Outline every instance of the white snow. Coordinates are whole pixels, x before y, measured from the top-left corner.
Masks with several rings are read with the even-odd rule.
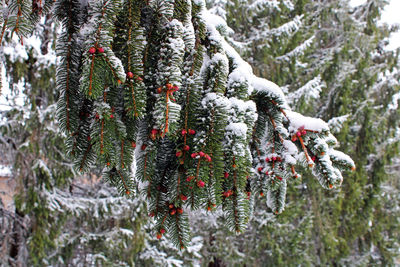
[[[247,125],[244,123],[231,123],[226,126],[226,130],[228,134],[232,134],[238,137],[244,138],[245,140],[247,131]]]
[[[301,97],[304,97],[306,101],[310,100],[311,99],[318,99],[319,95],[322,90],[322,88],[326,86],[324,82],[321,79],[320,75],[317,76],[295,91],[289,94],[287,98],[290,100],[291,104],[295,104]]]
[[[328,122],[328,124],[332,132],[340,132],[340,131],[342,127],[344,122],[349,118],[350,114],[346,114],[346,115],[331,118]]]
[[[329,127],[327,123],[322,120],[318,118],[315,118],[304,116],[296,112],[287,110],[289,111],[286,111],[287,116],[290,122],[289,131],[292,132],[296,132],[299,128],[303,127],[307,130],[315,131],[320,132],[325,131],[329,131]]]
[[[12,175],[12,171],[11,166],[0,165],[0,177],[8,177]]]

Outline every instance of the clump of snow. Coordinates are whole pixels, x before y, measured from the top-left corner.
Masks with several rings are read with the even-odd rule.
[[[10,166],[0,165],[0,177],[8,177],[12,175],[12,170]]]
[[[207,11],[202,13],[202,17],[203,17],[206,22],[207,20],[208,25],[212,25],[217,29],[221,28],[224,31],[229,34],[233,34],[233,30],[229,27],[224,19],[218,15],[211,13],[208,9]]]
[[[318,118],[315,118],[304,116],[296,112],[287,110],[286,113],[287,116],[290,124],[289,127],[289,131],[291,132],[295,132],[300,128],[304,127],[304,129],[313,131],[322,132],[327,132],[329,131],[329,127],[327,123],[322,120]]]
[[[348,164],[352,166],[355,166],[355,164],[351,157],[340,151],[333,149],[329,149],[328,151],[328,155],[333,159],[336,161],[346,162]]]
[[[207,93],[205,97],[204,97],[202,101],[202,105],[206,110],[210,104],[213,105],[225,107],[230,107],[230,101],[225,97],[218,95],[217,94],[212,92],[213,93]]]
[[[226,126],[226,130],[228,135],[230,135],[232,134],[238,137],[240,137],[244,139],[246,138],[247,129],[247,125],[244,123],[240,123],[240,122],[238,123],[231,123]]]
[[[280,87],[274,83],[270,81],[263,78],[256,77],[254,74],[253,77],[251,81],[251,83],[255,91],[266,93],[265,94],[269,95],[273,98],[279,98],[283,103],[283,107],[288,108],[290,108],[289,107],[286,102],[284,94]]]

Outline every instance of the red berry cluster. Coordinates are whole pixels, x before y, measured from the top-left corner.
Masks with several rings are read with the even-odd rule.
[[[191,135],[194,135],[196,133],[195,130],[191,129],[190,130],[189,128],[187,132],[185,129],[182,129],[181,132],[182,136],[185,136],[188,132],[190,136]]]
[[[180,207],[175,207],[174,204],[169,204],[169,211],[170,215],[175,215],[176,213],[181,214],[183,213],[183,209]]]
[[[232,190],[228,189],[230,190],[225,191],[223,194],[224,197],[227,198],[233,194]]]
[[[136,75],[131,72],[127,72],[126,75],[128,79],[133,79],[134,77],[136,82],[137,81],[139,82],[144,80],[140,77],[141,76]]]
[[[304,126],[302,127],[300,127],[296,133],[292,136],[292,140],[293,142],[297,141],[298,138],[307,134],[307,132],[304,128]]]
[[[191,156],[193,159],[198,158],[204,158],[206,161],[211,162],[211,157],[207,154],[202,151],[198,152],[196,152],[191,154]]]
[[[197,185],[199,188],[203,188],[205,186],[205,182],[201,180],[200,179],[197,183]]]
[[[157,135],[159,132],[159,130],[157,129],[152,129],[150,133],[150,138],[153,140],[155,140],[157,136]]]
[[[186,180],[188,182],[189,182],[195,178],[194,176],[188,176]]]
[[[88,52],[93,55],[94,53],[95,55],[96,51],[101,54],[102,53],[104,53],[104,48],[100,47],[99,47],[96,49],[95,47],[91,47]]]
[[[160,94],[163,92],[168,92],[168,91],[172,93],[175,92],[179,90],[179,87],[177,85],[173,85],[169,83],[168,83],[164,86],[158,87],[157,89],[157,93]]]
[[[161,228],[159,232],[158,234],[157,232],[157,239],[161,239],[162,235],[167,231],[163,228]]]
[[[272,156],[274,157],[268,158],[270,157],[266,157],[265,161],[268,162],[277,162],[275,161],[279,162],[282,162],[282,158],[278,156],[279,157]]]

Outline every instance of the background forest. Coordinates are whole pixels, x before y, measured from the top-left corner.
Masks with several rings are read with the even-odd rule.
[[[246,232],[238,236],[229,232],[218,211],[189,214],[195,226],[191,233],[191,244],[183,251],[166,239],[158,240],[152,228],[154,223],[147,213],[144,200],[121,197],[115,189],[100,179],[100,170],[83,176],[76,173],[71,161],[64,155],[64,136],[60,133],[56,119],[56,102],[60,94],[56,90],[56,36],[60,26],[50,15],[39,23],[32,36],[22,46],[15,37],[5,33],[6,40],[1,49],[0,141],[0,265],[9,266],[285,266],[392,266],[400,265],[400,175],[399,140],[400,136],[398,102],[400,94],[398,58],[399,51],[386,50],[389,35],[398,28],[378,22],[387,1],[369,0],[355,8],[342,0],[285,0],[281,1],[243,0],[210,0],[207,5],[210,11],[227,21],[229,42],[252,67],[255,74],[270,80],[284,89],[290,105],[297,112],[326,120],[340,144],[339,149],[352,157],[357,167],[356,171],[345,173],[342,187],[329,191],[321,187],[308,170],[302,170],[303,176],[294,183],[289,184],[285,211],[277,216],[265,204],[265,199],[259,198]]]

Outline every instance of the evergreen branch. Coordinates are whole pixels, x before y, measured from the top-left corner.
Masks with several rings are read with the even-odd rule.
[[[1,48],[3,38],[5,33],[6,28],[8,20],[8,16],[7,18],[5,18],[2,29],[0,37],[0,46]]]

